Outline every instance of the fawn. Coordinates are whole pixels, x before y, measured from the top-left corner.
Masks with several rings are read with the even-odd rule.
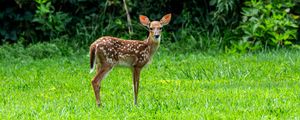
[[[92,83],[96,100],[97,105],[100,106],[101,102],[100,101],[100,94],[101,82],[111,69],[115,66],[126,66],[132,69],[133,75],[134,102],[135,105],[137,105],[138,90],[139,86],[140,73],[142,69],[145,65],[151,61],[152,57],[158,48],[160,44],[162,27],[170,22],[171,18],[171,14],[166,14],[168,15],[163,16],[160,21],[154,21],[150,22],[147,16],[141,15],[139,17],[141,24],[147,27],[149,32],[148,38],[143,41],[135,40],[123,40],[119,38],[107,36],[101,37],[91,44],[90,49],[90,67],[92,72],[96,65],[96,76],[93,78]]]

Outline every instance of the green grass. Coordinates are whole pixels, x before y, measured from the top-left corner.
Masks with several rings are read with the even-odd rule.
[[[139,98],[139,106],[133,106],[133,95],[131,73],[129,69],[121,68],[114,68],[102,83],[101,95],[103,107],[97,108],[92,88],[90,82],[95,73],[89,74],[89,63],[87,54],[78,56],[49,58],[36,60],[24,59],[5,59],[1,60],[0,73],[0,119],[4,120],[9,119],[111,119],[300,119],[300,51],[282,51],[264,52],[255,54],[235,55],[214,54],[212,55],[197,53],[186,54],[159,52],[154,58],[151,65],[143,70],[140,83]]]

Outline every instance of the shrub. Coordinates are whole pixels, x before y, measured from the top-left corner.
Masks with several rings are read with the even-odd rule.
[[[240,40],[232,42],[233,46],[233,51],[245,52],[249,50],[251,51],[264,48],[274,48],[291,45],[296,39],[297,25],[296,20],[292,18],[292,16],[288,13],[289,9],[294,6],[293,2],[286,2],[283,4],[263,2],[263,1],[252,0],[245,2],[246,7],[242,8],[242,13],[243,17],[239,27],[237,29],[239,36],[241,36]]]
[[[62,55],[65,55],[65,53],[63,54],[62,51],[64,50],[59,49],[59,48],[56,44],[52,43],[40,43],[32,44],[26,47],[20,43],[16,43],[18,44],[10,44],[12,45],[6,44],[1,46],[0,49],[0,59],[14,60],[18,60],[35,59],[41,59],[46,58],[57,57]]]
[[[33,22],[38,24],[35,28],[36,30],[40,30],[44,37],[50,36],[48,37],[53,38],[55,38],[62,34],[60,33],[66,32],[65,28],[67,24],[71,21],[71,17],[69,17],[67,13],[61,12],[54,12],[54,8],[51,3],[47,0],[35,0],[38,4],[36,12],[32,21]]]
[[[24,46],[20,43],[18,43],[13,45],[5,44],[0,47],[0,59],[4,59],[11,60],[18,58],[31,58],[29,57],[28,57],[27,53],[24,48]]]
[[[38,44],[33,44],[29,46],[26,50],[28,54],[28,56],[30,56],[35,59],[50,58],[50,57],[61,56],[61,52],[60,49],[55,45],[57,44],[49,43],[36,43]]]

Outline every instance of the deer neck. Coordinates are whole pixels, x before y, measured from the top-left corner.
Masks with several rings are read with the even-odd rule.
[[[160,43],[160,38],[157,40],[156,40],[152,37],[150,37],[150,34],[149,36],[146,40],[146,42],[150,47],[150,52],[151,56],[154,54],[159,47]]]

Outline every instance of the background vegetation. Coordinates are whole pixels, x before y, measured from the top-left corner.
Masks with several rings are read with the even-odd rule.
[[[26,46],[37,43],[44,42],[60,42],[59,45],[67,45],[67,47],[78,49],[87,46],[97,38],[103,35],[110,35],[123,38],[138,39],[145,39],[147,32],[144,27],[139,24],[138,15],[142,14],[149,16],[151,20],[156,20],[161,18],[165,13],[172,13],[173,15],[171,24],[165,28],[164,35],[163,44],[169,46],[170,49],[178,49],[186,51],[197,50],[220,50],[228,52],[244,52],[269,48],[276,48],[286,46],[299,48],[297,37],[297,31],[299,25],[300,3],[295,0],[269,0],[265,1],[257,0],[206,0],[191,0],[187,1],[173,0],[156,0],[134,1],[125,1],[131,18],[133,31],[129,33],[126,14],[124,7],[124,1],[116,0],[79,0],[37,0],[33,1],[23,0],[11,0],[9,1],[1,1],[0,10],[0,44],[13,43],[20,43]]]

